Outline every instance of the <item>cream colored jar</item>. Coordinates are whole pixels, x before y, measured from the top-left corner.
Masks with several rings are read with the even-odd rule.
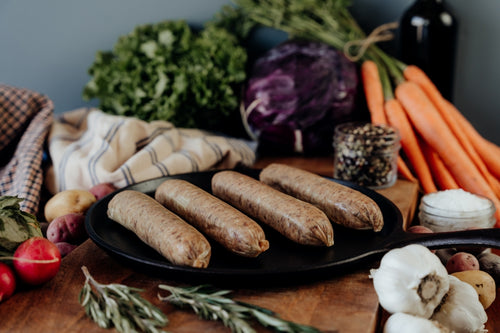
[[[435,232],[441,232],[462,230],[474,228],[492,228],[495,224],[495,208],[493,203],[490,199],[458,189],[453,189],[426,194],[422,198],[419,207],[419,218],[420,224],[429,228]]]

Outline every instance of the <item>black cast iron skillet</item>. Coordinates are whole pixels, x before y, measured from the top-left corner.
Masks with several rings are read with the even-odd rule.
[[[210,192],[210,182],[215,171],[206,171],[159,178],[138,183],[119,190],[101,199],[90,208],[86,216],[86,227],[90,237],[97,245],[124,264],[140,271],[159,276],[166,279],[202,283],[217,283],[265,286],[275,284],[292,284],[305,281],[325,279],[335,274],[344,273],[362,265],[371,265],[389,250],[417,242],[432,249],[464,246],[500,248],[500,229],[487,229],[428,234],[415,234],[405,232],[402,228],[402,216],[397,207],[388,199],[374,191],[348,182],[333,180],[359,191],[370,197],[379,205],[384,217],[384,228],[379,232],[353,230],[334,225],[334,245],[328,248],[303,246],[292,242],[268,227],[263,226],[271,248],[256,258],[244,258],[231,253],[212,241],[212,254],[209,266],[205,269],[177,266],[172,264],[143,242],[134,234],[117,223],[109,219],[106,214],[108,203],[115,194],[124,189],[140,191],[154,197],[154,191],[166,178],[178,178],[186,180]],[[260,170],[251,169],[237,170],[258,179]]]

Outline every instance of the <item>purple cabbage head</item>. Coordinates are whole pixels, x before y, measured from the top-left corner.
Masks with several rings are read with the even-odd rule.
[[[245,119],[251,135],[257,138],[261,147],[282,152],[306,153],[328,153],[332,151],[333,129],[337,124],[355,119],[354,111],[358,82],[358,72],[355,64],[347,59],[342,53],[324,43],[299,40],[291,40],[278,45],[256,60],[250,73],[244,97]]]

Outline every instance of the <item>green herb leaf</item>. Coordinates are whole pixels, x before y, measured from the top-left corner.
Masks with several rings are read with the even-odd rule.
[[[79,295],[79,302],[84,308],[87,315],[102,328],[109,328],[114,327],[120,332],[134,332],[139,331],[143,332],[156,333],[164,332],[158,329],[165,326],[169,323],[166,316],[162,311],[139,295],[140,289],[130,287],[120,284],[100,284],[91,276],[87,268],[83,265],[82,270],[87,279]]]
[[[158,295],[159,299],[173,304],[180,307],[191,307],[195,313],[203,319],[214,320],[219,320],[234,333],[254,333],[255,331],[249,322],[250,319],[255,319],[263,326],[271,328],[277,332],[296,333],[319,333],[319,330],[310,326],[297,324],[280,318],[273,312],[267,309],[247,303],[239,301],[237,301],[225,296],[232,292],[228,290],[217,290],[208,285],[203,285],[192,287],[176,287],[162,284],[158,287],[171,293],[165,297]]]
[[[24,199],[14,196],[0,196],[0,254],[3,256],[12,256],[16,248],[23,242],[29,238],[37,236],[42,236],[40,225],[35,216],[21,210],[19,203],[23,201]]]
[[[119,38],[111,51],[97,53],[94,62],[89,69],[91,78],[84,88],[83,97],[87,100],[95,98],[99,99],[99,108],[108,113],[136,117],[145,121],[162,120],[171,121],[176,127],[190,127],[227,132],[239,127],[232,123],[238,122],[243,133],[239,111],[239,99],[242,86],[246,78],[247,53],[239,38],[247,34],[250,26],[244,26],[236,21],[242,17],[235,11],[226,9],[213,21],[208,22],[202,29],[194,30],[183,20],[173,20],[138,26],[130,33]],[[229,27],[238,29],[234,34]]]

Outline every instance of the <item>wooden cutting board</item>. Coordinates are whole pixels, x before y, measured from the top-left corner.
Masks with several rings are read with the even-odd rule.
[[[120,283],[144,289],[143,296],[161,308],[168,316],[170,323],[165,329],[171,332],[231,332],[220,323],[199,319],[192,311],[179,309],[169,304],[162,303],[157,299],[158,284],[184,285],[182,281],[170,281],[168,276],[160,277],[152,277],[122,265],[96,246],[92,241],[88,240],[63,259],[61,269],[54,279],[42,286],[37,288],[19,290],[13,297],[0,304],[0,332],[110,332],[100,328],[86,316],[83,309],[78,302],[78,295],[84,282],[81,266],[85,265],[96,280],[102,283]],[[234,291],[233,295],[236,299],[262,306],[274,311],[285,319],[314,326],[324,332],[363,333],[372,333],[376,332],[381,316],[378,300],[369,277],[369,269],[376,266],[376,262],[358,270],[346,272],[335,276],[323,277],[317,282],[301,285],[254,289],[242,288]],[[400,180],[393,187],[379,191],[395,203],[401,211],[405,220],[410,221],[414,213],[418,194],[418,190],[415,184]],[[260,159],[255,167],[262,167],[273,161],[284,162],[328,176],[332,174],[332,161],[326,158],[308,159],[299,158],[283,159],[269,159]],[[258,332],[271,332],[258,325],[254,325]]]

